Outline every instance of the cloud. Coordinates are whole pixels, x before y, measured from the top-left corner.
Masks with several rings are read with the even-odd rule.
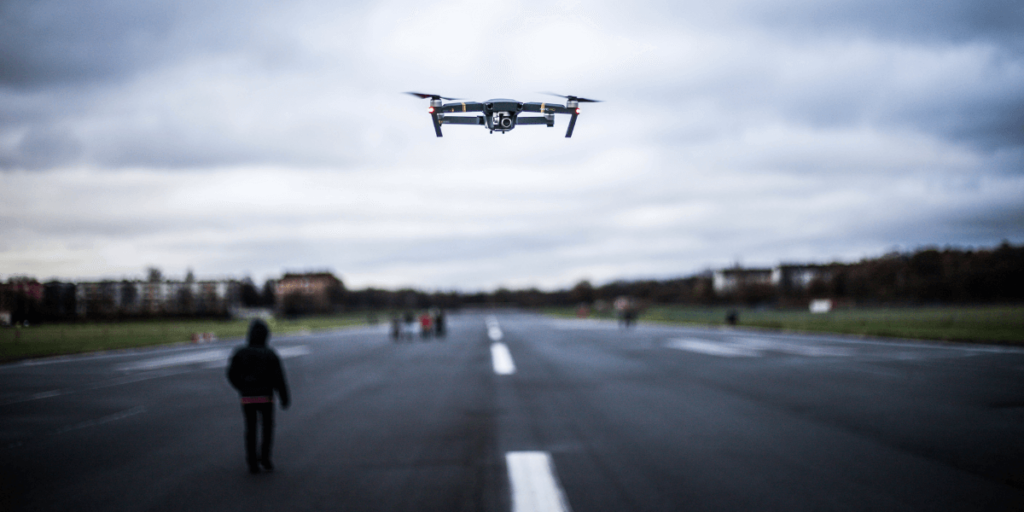
[[[486,287],[505,285],[559,286],[579,279],[680,275],[737,260],[765,265],[782,260],[854,259],[901,245],[1024,241],[1019,202],[1024,154],[1024,59],[1019,32],[1021,9],[1010,2],[830,2],[602,3],[511,1],[240,3],[98,1],[87,3],[17,1],[0,4],[0,270],[73,277],[138,274],[146,265],[224,275],[247,271],[266,278],[286,269],[333,267],[352,284]],[[542,101],[544,90],[607,100],[585,106],[573,139],[564,139],[565,118],[555,128],[525,127],[503,136],[471,127],[446,126],[444,139],[433,138],[425,102],[399,93],[412,89],[480,100],[503,96]]]

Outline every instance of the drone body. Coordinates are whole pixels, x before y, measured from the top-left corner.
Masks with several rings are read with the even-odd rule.
[[[571,115],[566,137],[571,137],[580,111],[578,103],[599,101],[573,96],[561,96],[567,99],[566,105],[542,102],[521,102],[511,99],[493,99],[482,102],[471,102],[459,101],[454,98],[446,98],[438,95],[409,92],[409,94],[425,99],[430,97],[430,106],[428,110],[431,116],[436,136],[442,137],[441,124],[482,125],[492,133],[496,131],[503,133],[510,131],[519,125],[542,125],[554,127],[554,114],[567,114]],[[447,114],[461,114],[477,112],[482,114],[473,116]],[[520,116],[524,112],[542,114],[535,116]],[[443,103],[442,100],[454,101],[451,103]]]

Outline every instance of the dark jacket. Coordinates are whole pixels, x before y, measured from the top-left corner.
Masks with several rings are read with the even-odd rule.
[[[252,397],[261,396],[272,397],[276,389],[281,401],[282,407],[288,407],[290,400],[288,389],[280,360],[277,354],[271,349],[266,347],[266,341],[268,334],[265,324],[261,326],[255,323],[250,329],[248,346],[236,350],[231,359],[227,374],[228,379],[232,385],[244,397]]]

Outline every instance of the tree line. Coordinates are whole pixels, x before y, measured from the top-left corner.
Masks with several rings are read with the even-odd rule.
[[[801,308],[812,298],[830,298],[842,304],[868,305],[975,304],[1024,302],[1024,247],[1004,242],[997,247],[978,249],[948,248],[925,248],[910,252],[896,252],[851,263],[833,263],[815,266],[815,278],[799,286],[787,286],[762,282],[741,284],[725,292],[715,290],[711,271],[674,279],[620,280],[596,286],[585,280],[565,289],[546,291],[534,288],[513,290],[502,288],[490,292],[428,291],[410,289],[389,290],[376,288],[350,290],[343,288],[329,296],[331,311],[386,310],[507,306],[533,308],[592,305],[600,301],[609,303],[620,297],[630,297],[643,304],[720,305],[758,305]],[[40,283],[31,278],[17,277],[0,284],[0,314],[7,314],[10,322],[36,322],[77,320],[75,284],[56,281]],[[288,298],[277,298],[272,279],[259,287],[248,278],[239,282],[238,306],[270,308],[282,312]]]

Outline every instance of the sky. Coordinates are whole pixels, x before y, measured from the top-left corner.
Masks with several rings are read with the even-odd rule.
[[[349,286],[474,291],[500,287],[557,289],[580,281],[677,277],[721,267],[847,261],[925,247],[991,247],[1003,242],[1024,243],[1024,19],[1020,0],[652,1],[380,1],[0,0],[0,280],[16,275],[72,280],[143,278],[147,267],[158,267],[169,277],[269,279],[291,271],[331,270]],[[555,127],[523,126],[503,135],[472,126],[445,126],[443,139],[434,137],[426,101],[404,94],[408,90],[476,100],[560,101],[546,92],[600,99],[583,107],[572,138],[564,138],[568,118],[558,115]]]

